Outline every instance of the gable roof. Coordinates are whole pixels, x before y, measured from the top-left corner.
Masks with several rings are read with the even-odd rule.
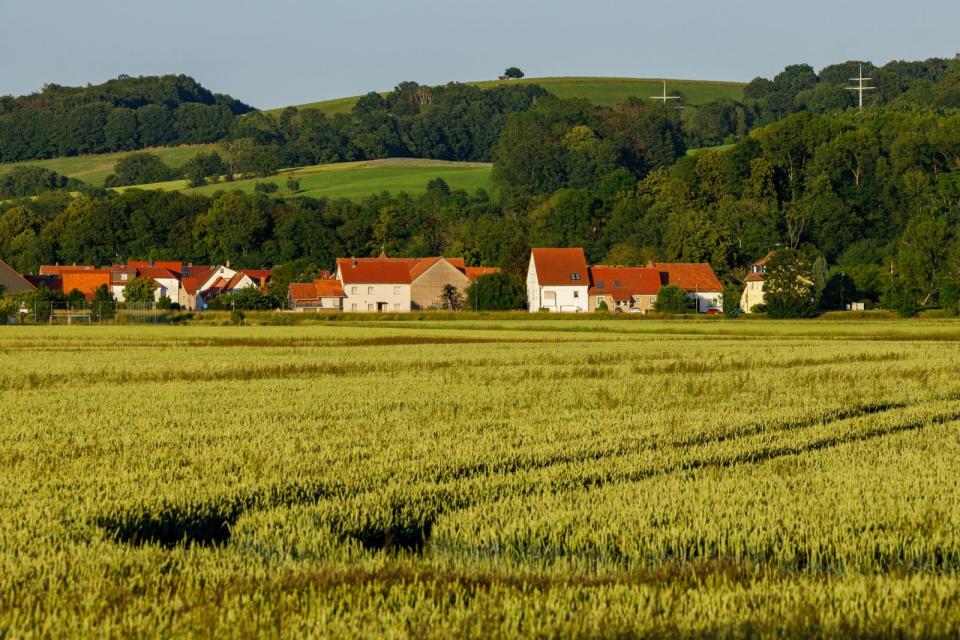
[[[410,284],[412,280],[407,260],[387,259],[359,259],[337,258],[337,269],[343,283],[348,284],[352,283],[359,284]]]
[[[542,285],[589,286],[589,278],[583,248],[534,248],[531,252],[531,258],[536,269],[537,281]]]
[[[36,287],[8,264],[0,260],[0,291],[8,293],[19,293],[34,290]]]
[[[139,268],[154,267],[166,269],[178,275],[184,273],[183,264],[181,261],[139,261],[129,260],[127,266]]]
[[[667,278],[665,284],[677,285],[687,291],[712,292],[722,292],[723,287],[710,265],[706,263],[660,263],[652,262],[647,266],[667,273]]]
[[[178,279],[178,275],[165,268],[154,266],[146,266],[144,267],[138,267],[137,270],[139,277],[149,278],[154,280],[167,279]]]
[[[657,295],[662,287],[661,272],[657,269],[641,267],[610,267],[600,266],[590,267],[590,284],[589,295],[608,295],[618,301],[629,301],[633,296],[648,295]]]

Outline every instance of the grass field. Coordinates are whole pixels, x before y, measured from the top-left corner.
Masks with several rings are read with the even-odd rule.
[[[945,321],[828,322],[555,320],[537,317],[527,320],[336,322],[306,327],[0,327],[0,420],[0,637],[540,637],[952,637],[960,626],[960,377],[960,323]]]
[[[91,185],[102,186],[106,177],[114,172],[114,166],[119,159],[134,152],[118,152],[114,153],[67,157],[44,160],[34,160],[17,163],[0,163],[0,175],[7,173],[17,166],[27,165],[44,167],[66,176],[79,179]],[[217,144],[190,145],[156,148],[142,150],[161,157],[170,167],[180,167],[201,151],[207,152],[219,149]]]
[[[585,98],[598,105],[613,105],[634,96],[645,99],[662,93],[662,80],[637,78],[583,77],[546,77],[542,78],[528,78],[512,81],[483,81],[466,83],[484,88],[488,88],[505,83],[530,83],[539,84],[552,93],[563,98]],[[683,93],[690,104],[700,104],[718,99],[742,99],[743,83],[688,80],[668,80],[668,92],[679,91]],[[350,112],[359,97],[354,96],[298,105],[298,108],[317,108],[329,115]],[[266,111],[278,115],[283,108]]]
[[[187,180],[181,180],[120,188],[118,190],[133,188],[173,190],[208,195],[220,190],[239,190],[252,193],[257,182],[278,184],[278,195],[357,199],[385,191],[396,193],[402,191],[413,194],[425,192],[428,181],[441,177],[454,189],[463,189],[471,193],[480,188],[491,189],[490,176],[492,169],[491,164],[396,158],[392,159],[320,165],[284,170],[274,177],[223,182],[190,189]],[[287,189],[286,183],[291,176],[299,181],[299,191],[294,194]]]

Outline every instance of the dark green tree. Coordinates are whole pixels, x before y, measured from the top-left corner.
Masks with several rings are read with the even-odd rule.
[[[676,314],[680,314],[691,313],[694,309],[694,303],[683,288],[670,284],[662,287],[658,293],[654,303],[654,311]]]
[[[811,261],[800,252],[793,249],[783,249],[775,254],[767,264],[764,286],[764,298],[768,315],[772,318],[804,318],[816,314],[818,300],[817,299],[815,279]]]
[[[467,297],[466,304],[469,309],[475,311],[499,311],[523,309],[526,303],[525,293],[519,282],[505,273],[500,272],[479,276],[466,290]]]

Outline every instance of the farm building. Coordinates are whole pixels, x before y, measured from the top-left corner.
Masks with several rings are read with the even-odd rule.
[[[445,287],[452,286],[462,295],[473,280],[482,275],[498,272],[499,268],[485,267],[466,267],[463,259],[439,256],[420,258],[393,258],[382,254],[376,258],[342,258],[337,260],[336,279],[341,282],[345,295],[344,310],[359,312],[399,312],[442,308],[442,295]]]
[[[588,310],[588,294],[590,281],[584,254],[583,248],[533,248],[531,254],[527,277],[528,307],[531,313],[546,310],[554,312],[579,312]]]
[[[340,281],[333,279],[319,279],[309,283],[293,283],[289,284],[288,296],[289,308],[294,311],[343,311],[345,294]]]

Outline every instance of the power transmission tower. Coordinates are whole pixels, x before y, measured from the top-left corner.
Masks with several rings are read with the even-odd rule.
[[[863,76],[862,65],[861,63],[859,66],[859,73],[857,78],[851,78],[850,80],[858,83],[857,86],[851,87],[847,87],[844,89],[851,91],[856,91],[858,94],[858,108],[862,111],[864,103],[864,92],[877,89],[875,87],[869,86],[865,86],[864,82],[872,80],[872,78]]]
[[[658,100],[662,102],[666,106],[668,100],[679,100],[682,98],[679,96],[673,96],[667,95],[666,81],[663,79],[663,94],[658,96],[651,96],[650,99],[654,100]],[[683,109],[683,106],[678,106],[677,109]]]

